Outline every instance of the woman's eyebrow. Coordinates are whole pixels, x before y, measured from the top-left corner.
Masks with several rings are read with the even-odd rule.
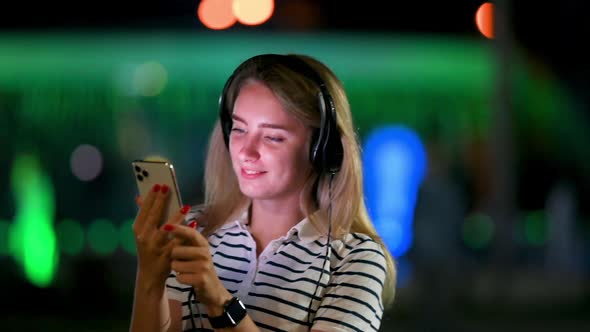
[[[262,123],[258,125],[259,128],[263,128],[278,129],[288,131],[290,130],[286,127],[282,125],[275,124],[269,123]],[[242,118],[234,114],[232,117],[233,120],[238,121],[242,123],[247,124],[247,122]]]
[[[238,116],[234,114],[233,113],[231,117],[232,119],[233,120],[238,121],[243,123],[246,124],[246,121],[241,118]]]

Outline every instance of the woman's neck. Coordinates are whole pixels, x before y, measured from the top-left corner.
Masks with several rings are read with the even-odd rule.
[[[249,219],[250,231],[257,245],[257,256],[262,252],[271,241],[285,235],[289,230],[303,219],[304,215],[298,203],[294,204],[276,204],[264,201],[253,201],[250,207]]]

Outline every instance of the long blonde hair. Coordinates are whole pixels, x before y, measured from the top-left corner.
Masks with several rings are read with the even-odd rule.
[[[297,57],[313,68],[325,83],[332,98],[337,115],[337,123],[344,152],[343,160],[340,171],[333,176],[330,198],[330,174],[324,172],[320,173],[314,171],[305,184],[300,201],[301,209],[315,227],[324,233],[328,234],[328,211],[331,203],[331,237],[340,238],[351,232],[366,234],[380,244],[386,257],[387,267],[387,276],[383,292],[383,301],[386,307],[392,303],[395,295],[396,269],[394,261],[389,251],[377,233],[368,215],[364,200],[360,144],[354,127],[349,103],[342,84],[332,71],[319,61],[309,56],[292,54],[288,57]],[[225,109],[233,111],[233,105],[242,86],[249,81],[255,80],[266,85],[281,101],[286,110],[292,113],[306,125],[316,129],[320,126],[320,115],[318,109],[318,87],[315,81],[294,70],[290,66],[274,61],[270,61],[263,56],[257,56],[242,63],[234,73],[222,99]],[[211,133],[205,169],[205,201],[202,206],[207,222],[204,226],[204,234],[209,235],[230,218],[235,218],[249,204],[249,200],[240,191],[237,179],[232,167],[230,158],[219,119]]]

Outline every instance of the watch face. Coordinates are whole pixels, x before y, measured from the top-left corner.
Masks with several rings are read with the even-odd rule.
[[[227,314],[227,316],[231,322],[232,326],[236,326],[245,316],[246,313],[246,309],[244,305],[239,298],[234,297],[226,307],[225,310]]]
[[[218,328],[233,327],[237,326],[240,322],[246,315],[247,311],[245,306],[238,298],[234,297],[231,301],[226,304],[224,308],[224,312],[221,316],[215,317],[209,317],[209,320],[213,328]]]

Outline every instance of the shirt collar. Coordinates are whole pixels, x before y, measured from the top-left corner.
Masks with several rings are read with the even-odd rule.
[[[321,232],[310,222],[309,218],[306,217],[299,222],[290,229],[284,238],[289,239],[294,236],[297,237],[302,244],[307,244],[317,240],[322,237]],[[221,226],[221,229],[227,229],[238,226],[242,229],[248,229],[249,213],[249,208],[245,208],[238,217],[233,219]]]
[[[294,235],[297,236],[302,244],[307,244],[321,238],[322,235],[310,221],[309,218],[305,218],[297,224],[291,228],[287,234],[287,239]]]

